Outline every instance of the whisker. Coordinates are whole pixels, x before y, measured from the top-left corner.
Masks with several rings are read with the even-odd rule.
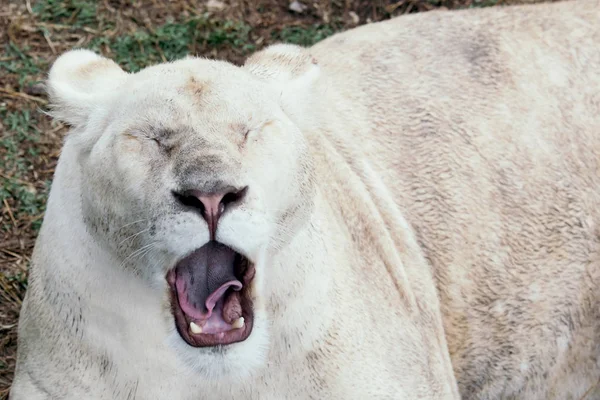
[[[117,232],[123,229],[134,224],[142,222],[149,220],[145,218],[143,219],[142,219],[128,223],[122,226],[116,230]]]
[[[147,228],[142,230],[138,232],[127,237],[120,242],[119,245],[123,244],[126,241],[130,239],[132,239],[136,237],[145,232],[147,232],[151,229],[149,227]]]
[[[123,260],[121,264],[121,268],[125,266],[126,262],[133,257],[143,256],[143,255],[152,250],[152,247],[158,242],[154,241],[134,251],[127,257]]]

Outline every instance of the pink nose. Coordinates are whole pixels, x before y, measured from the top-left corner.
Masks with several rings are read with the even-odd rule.
[[[215,240],[216,232],[219,219],[225,210],[232,205],[240,202],[246,194],[247,187],[237,190],[230,188],[227,190],[217,192],[207,193],[197,190],[188,190],[182,193],[173,193],[176,197],[183,205],[198,209],[208,225],[211,240]]]
[[[208,225],[211,237],[211,241],[215,238],[218,221],[221,215],[225,209],[225,205],[223,199],[227,193],[215,193],[213,194],[199,194],[197,197],[204,206],[204,209],[202,214]]]

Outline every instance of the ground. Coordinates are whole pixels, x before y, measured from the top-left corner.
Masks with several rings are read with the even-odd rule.
[[[156,0],[39,0],[0,0],[0,339],[0,400],[6,399],[13,374],[16,349],[16,329],[19,310],[27,284],[27,270],[37,231],[42,223],[45,202],[66,127],[42,113],[47,104],[43,81],[50,65],[59,54],[74,47],[92,48],[114,59],[127,70],[136,71],[150,64],[175,59],[187,54],[194,54],[241,63],[247,55],[271,43],[288,42],[307,46],[335,33],[362,24],[386,19],[402,14],[445,8],[450,9],[491,6],[537,1],[529,0],[305,0],[298,1],[278,0],[189,0],[160,1]]]

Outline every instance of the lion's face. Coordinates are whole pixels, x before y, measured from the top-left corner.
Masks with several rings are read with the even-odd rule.
[[[78,141],[81,148],[80,163],[83,172],[82,203],[85,222],[102,245],[117,256],[123,269],[146,281],[149,287],[165,294],[164,320],[173,333],[170,342],[189,363],[212,374],[219,368],[225,371],[240,363],[251,365],[264,356],[268,325],[263,304],[268,294],[269,256],[286,243],[304,219],[310,207],[311,177],[310,161],[303,135],[282,109],[277,92],[259,78],[246,70],[221,62],[191,59],[151,67],[136,74],[125,74],[112,62],[85,51],[75,51],[61,57],[51,71],[49,85],[58,116],[75,126],[70,140]]]

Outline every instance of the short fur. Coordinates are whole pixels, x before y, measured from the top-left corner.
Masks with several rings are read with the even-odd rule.
[[[309,49],[276,45],[252,56],[244,67],[194,58],[154,66],[128,75],[110,61],[83,50],[66,53],[53,65],[48,82],[56,117],[74,125],[62,152],[33,259],[29,287],[20,319],[18,363],[11,399],[446,399],[498,399],[600,399],[600,306],[600,2],[581,0],[561,3],[411,15],[338,34]],[[169,191],[183,187],[213,188],[225,184],[250,187],[242,205],[223,216],[216,238],[256,261],[254,330],[246,341],[221,348],[193,349],[178,336],[169,308],[165,275],[177,260],[209,240],[208,226],[199,215],[177,208]]]

